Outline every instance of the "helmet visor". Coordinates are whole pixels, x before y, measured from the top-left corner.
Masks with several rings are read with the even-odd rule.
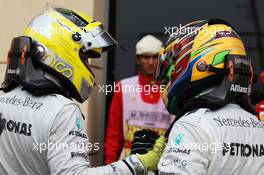
[[[165,80],[165,82],[159,82],[162,83],[166,83],[166,80],[168,80],[165,76],[170,77],[170,74],[172,70],[172,66],[174,65],[175,66],[178,56],[180,49],[181,51],[181,46],[177,41],[173,41],[173,43],[171,42],[169,49],[165,50],[163,47],[160,52],[159,57],[158,67],[156,75],[156,79],[159,81]]]
[[[102,48],[102,51],[107,51],[112,48],[118,46],[118,42],[101,26],[98,26],[92,30],[88,32],[85,32],[82,36],[81,43],[83,47],[83,51],[86,52],[90,50],[98,48]]]

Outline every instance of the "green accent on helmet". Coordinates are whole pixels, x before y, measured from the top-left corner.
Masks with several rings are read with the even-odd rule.
[[[214,57],[212,65],[216,66],[214,65],[216,65],[224,62],[225,56],[226,55],[229,53],[229,50],[225,50],[227,51],[224,51],[217,53]]]
[[[169,76],[169,80],[170,79],[172,71],[174,70],[174,65],[172,65],[174,64],[170,65],[170,67],[166,75],[168,78]]]
[[[195,51],[190,54],[190,58],[191,58],[203,51],[209,47],[204,47],[202,48],[201,48]]]
[[[190,54],[190,58],[194,57],[196,55],[205,50],[213,47],[214,46],[218,45],[220,43],[216,43],[214,44],[208,45],[201,48],[195,51],[194,51]]]
[[[171,100],[170,100],[168,104],[168,108],[167,108],[169,113],[175,115],[180,111],[179,104],[177,99],[176,96],[173,96]]]

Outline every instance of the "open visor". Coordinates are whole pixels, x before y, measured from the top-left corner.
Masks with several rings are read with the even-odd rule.
[[[98,26],[92,30],[83,34],[81,39],[81,43],[83,46],[83,51],[87,52],[88,51],[92,49],[102,48],[103,51],[107,51],[114,47],[118,46],[118,42],[104,29],[103,29],[102,25],[100,26]]]
[[[74,12],[74,11],[62,8],[55,8],[56,11],[80,28],[82,30],[81,33],[76,32],[75,34],[74,32],[74,40],[78,42],[82,45],[82,48],[83,52],[87,52],[93,49],[102,49],[102,51],[106,51],[118,45],[118,42],[104,29],[103,25],[99,25],[95,27],[92,29],[88,26],[92,24],[97,21],[93,21],[89,22],[82,18],[81,16]]]

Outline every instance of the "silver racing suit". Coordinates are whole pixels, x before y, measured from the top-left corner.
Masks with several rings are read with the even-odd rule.
[[[245,111],[239,106],[235,104],[229,104],[219,110],[213,111],[204,108],[186,114],[175,123],[169,137],[167,145],[158,165],[159,174],[164,175],[246,175],[264,175],[264,126],[255,116]]]
[[[101,145],[89,143],[82,114],[77,106],[70,100],[60,95],[50,95],[39,97],[35,97],[18,87],[0,97],[0,175],[76,175],[128,175],[132,174],[129,169],[123,161],[119,161],[109,165],[100,167],[90,168],[90,163],[88,157],[88,151],[93,149],[98,150]]]

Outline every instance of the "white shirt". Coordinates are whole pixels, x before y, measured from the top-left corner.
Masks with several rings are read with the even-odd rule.
[[[211,111],[208,109],[200,109],[197,111],[192,113],[188,113],[177,121],[174,125],[169,137],[168,142],[163,155],[158,165],[159,173],[164,175],[168,174],[173,175],[227,175],[264,175],[264,126],[255,116],[247,112],[237,105],[233,104],[229,104],[223,108],[216,111]]]
[[[60,95],[52,95],[36,97],[23,90],[19,87],[11,91],[0,97],[0,174],[3,175],[50,175],[73,175],[77,174],[94,175],[130,175],[131,173],[123,161],[119,161],[107,166],[98,167],[94,168],[90,168],[90,163],[88,157],[88,151],[92,149],[98,150],[101,145],[89,143],[82,114],[78,106],[68,99]]]

